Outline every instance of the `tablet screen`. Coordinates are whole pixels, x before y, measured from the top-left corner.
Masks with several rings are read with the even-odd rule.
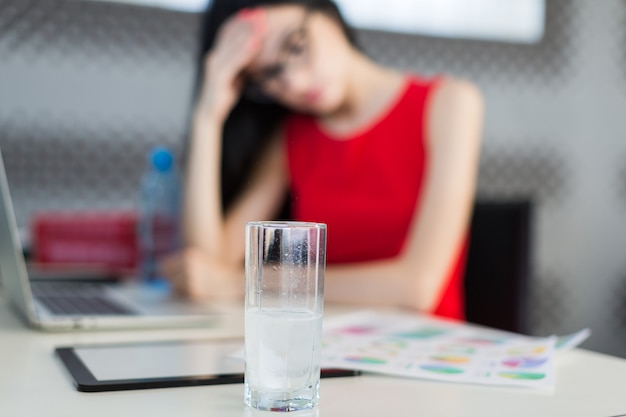
[[[76,388],[83,392],[94,392],[191,386],[243,383],[245,366],[243,358],[243,340],[198,340],[196,341],[183,341],[117,344],[64,347],[55,347],[55,352],[71,376]],[[360,375],[359,371],[340,369],[321,369],[321,377],[343,377]]]
[[[179,341],[177,342],[167,342],[126,345],[111,345],[80,347],[74,348],[75,353],[97,380],[101,381],[167,378],[208,375],[235,374],[244,372],[244,361],[228,356],[243,348],[243,343],[239,341],[220,342],[216,341]]]

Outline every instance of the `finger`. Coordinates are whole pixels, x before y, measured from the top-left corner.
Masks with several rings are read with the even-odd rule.
[[[221,77],[225,77],[230,80],[238,73],[250,64],[260,49],[261,41],[248,34],[244,34],[238,33],[228,38],[228,40],[219,45],[207,55],[205,62],[205,76],[211,77],[212,71],[216,71]]]
[[[255,29],[255,18],[242,18],[237,15],[230,19],[219,29],[217,38],[219,42],[223,40],[232,41],[235,37],[248,34],[253,33]]]
[[[186,284],[184,279],[185,275],[184,252],[179,254],[171,255],[161,261],[158,266],[160,274],[166,278],[170,284],[171,287],[175,293],[183,294],[185,290]]]
[[[254,31],[257,35],[261,35],[265,33],[267,26],[267,19],[266,14],[264,9],[256,8],[252,20],[254,27]]]
[[[261,9],[257,8],[255,9],[244,9],[228,21],[220,31],[219,36],[220,43],[227,42],[231,50],[241,50],[241,48],[252,49],[260,44],[262,38],[265,32],[266,26],[265,12]]]
[[[266,27],[266,23],[265,10],[258,8],[251,10],[247,15],[247,19],[251,22],[252,26],[252,32],[251,36],[247,39],[247,47],[249,51],[255,51],[259,49],[265,33]]]
[[[263,33],[265,29],[266,25],[266,14],[264,9],[258,8],[251,9],[244,9],[237,14],[236,20],[241,21],[248,21],[252,23],[253,27],[253,31],[258,34]]]
[[[179,254],[171,255],[165,258],[158,262],[157,267],[159,273],[164,276],[169,278],[169,277],[177,274],[177,271],[181,269],[181,258]]]
[[[170,280],[172,287],[173,291],[177,294],[184,297],[189,298],[189,289],[187,284],[186,275],[182,274],[176,274],[171,277]]]
[[[185,279],[187,296],[193,300],[198,300],[206,298],[207,295],[204,288],[204,277],[200,271],[201,269],[197,263],[198,259],[195,259],[195,262],[192,260],[188,270]]]

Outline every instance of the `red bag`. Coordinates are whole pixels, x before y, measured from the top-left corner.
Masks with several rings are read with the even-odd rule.
[[[37,214],[32,224],[32,240],[33,261],[43,265],[80,265],[101,267],[110,271],[127,272],[136,270],[138,263],[138,253],[136,229],[137,225],[137,215],[133,212],[49,212]]]

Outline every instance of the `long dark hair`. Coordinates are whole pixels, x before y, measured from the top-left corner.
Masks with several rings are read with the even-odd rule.
[[[223,128],[221,168],[222,207],[225,212],[244,188],[259,157],[263,152],[270,139],[289,110],[272,100],[262,101],[252,100],[242,95],[228,117]],[[309,9],[323,12],[336,19],[350,43],[356,47],[357,43],[354,31],[347,25],[335,3],[331,0],[213,0],[204,16],[202,24],[195,93],[199,93],[203,80],[205,54],[212,49],[220,26],[230,17],[242,9],[262,6],[285,5],[300,5]],[[287,215],[284,208],[282,218]]]

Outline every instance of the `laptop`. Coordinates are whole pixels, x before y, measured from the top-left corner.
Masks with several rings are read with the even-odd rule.
[[[37,279],[29,276],[19,235],[2,156],[0,151],[0,273],[3,295],[22,318],[35,328],[52,331],[111,329],[189,327],[214,325],[217,318],[216,312],[206,305],[191,302],[171,295],[161,287],[146,284],[137,279],[119,280],[82,280],[70,275]]]

